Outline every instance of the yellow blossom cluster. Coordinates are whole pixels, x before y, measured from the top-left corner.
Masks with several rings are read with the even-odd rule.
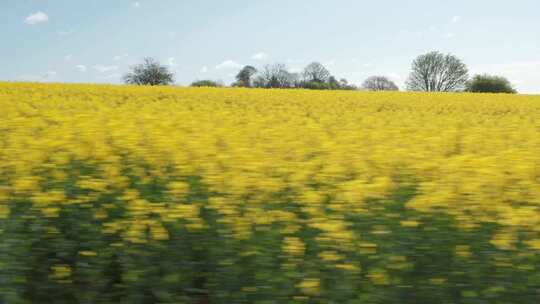
[[[329,263],[345,271],[359,271],[365,267],[347,259],[351,253],[374,257],[385,250],[380,241],[399,230],[408,231],[434,229],[423,222],[425,213],[449,216],[460,230],[473,231],[484,225],[499,225],[489,242],[499,250],[516,250],[520,246],[538,253],[540,244],[540,96],[455,94],[381,93],[330,91],[225,89],[0,83],[0,221],[15,216],[19,205],[29,203],[31,212],[25,215],[55,220],[73,207],[90,211],[103,234],[121,236],[116,244],[142,244],[171,241],[171,231],[181,225],[186,233],[198,234],[214,226],[217,234],[235,241],[248,240],[266,231],[279,231],[281,242],[273,245],[299,268],[304,255],[312,254],[323,263]],[[393,254],[386,268],[380,264],[365,271],[364,276],[375,285],[392,285],[392,269],[408,268],[408,260]],[[302,295],[319,296],[323,283],[314,272],[297,283]],[[399,210],[389,210],[397,192],[405,188],[415,191]],[[450,249],[460,260],[474,255],[472,244],[458,244]],[[63,279],[70,278],[70,268],[62,264],[54,267],[54,276]],[[354,218],[379,217],[367,228]],[[445,284],[445,277],[425,281],[437,285]],[[85,257],[100,256],[92,251],[80,251]],[[404,211],[414,215],[405,218]]]

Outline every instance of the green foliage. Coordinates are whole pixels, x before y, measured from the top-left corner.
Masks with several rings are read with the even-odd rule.
[[[504,77],[488,75],[484,74],[485,75],[475,75],[467,84],[466,90],[469,92],[482,93],[507,93],[514,94],[518,92],[512,87],[510,82]]]
[[[452,217],[444,214],[425,214],[406,208],[407,202],[415,196],[415,187],[401,187],[387,200],[371,200],[367,206],[371,214],[355,213],[344,219],[361,242],[355,250],[341,251],[332,240],[320,241],[320,231],[305,224],[293,235],[306,243],[305,255],[292,259],[282,252],[285,226],[275,222],[272,226],[259,225],[247,239],[236,239],[215,210],[207,207],[209,199],[220,194],[208,192],[197,176],[184,176],[183,181],[189,183],[189,194],[185,199],[186,203],[202,203],[201,216],[208,227],[194,231],[182,223],[168,223],[169,239],[154,242],[149,236],[146,244],[125,243],[119,233],[106,232],[105,223],[120,221],[129,215],[122,202],[120,192],[97,197],[91,202],[94,208],[108,208],[107,218],[98,219],[90,208],[77,204],[64,204],[58,218],[44,218],[26,201],[11,202],[12,213],[9,218],[0,220],[1,233],[0,260],[0,303],[309,303],[370,303],[374,304],[459,303],[479,304],[490,303],[535,303],[538,298],[540,256],[522,247],[516,252],[499,250],[489,242],[499,228],[495,224],[463,230]],[[130,182],[149,202],[162,202],[165,181],[155,180],[148,184],[131,175]],[[295,192],[283,192],[276,195],[269,207],[294,213],[300,218],[309,218],[295,203]],[[65,187],[73,196],[90,195],[86,190],[77,187],[78,176],[97,174],[91,167],[74,163],[69,173],[70,178]],[[307,296],[298,289],[298,282],[312,275],[320,279],[320,291]],[[327,263],[320,257],[326,252],[335,250],[341,256],[343,268],[336,268],[334,263]],[[467,252],[460,254],[459,247],[468,244]],[[416,224],[402,225],[408,221]]]
[[[233,84],[233,86],[240,87],[250,87],[252,86],[252,82],[251,78],[257,73],[257,69],[255,67],[251,66],[244,66],[236,76],[236,83]]]
[[[209,80],[199,80],[194,82],[190,85],[193,87],[222,87],[223,85],[215,81]]]
[[[358,89],[353,85],[351,85],[344,79],[337,81],[334,76],[330,76],[328,82],[312,81],[304,81],[299,83],[297,87],[305,89],[316,90],[354,90]]]

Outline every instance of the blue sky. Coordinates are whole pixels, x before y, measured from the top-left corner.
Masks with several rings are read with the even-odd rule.
[[[175,71],[177,83],[185,85],[196,79],[213,79],[230,83],[241,65],[249,64],[259,67],[275,62],[285,63],[292,71],[299,70],[312,61],[320,61],[339,78],[344,77],[358,85],[370,75],[386,75],[402,86],[409,72],[411,61],[419,54],[433,50],[454,53],[469,66],[471,73],[492,73],[508,77],[522,93],[540,93],[540,3],[536,0],[467,0],[442,1],[412,0],[408,1],[314,0],[276,0],[268,1],[238,0],[216,1],[166,0],[99,0],[85,1],[63,0],[0,0],[0,33],[3,42],[0,48],[0,80],[27,81],[121,83],[121,75],[145,56],[155,57]]]

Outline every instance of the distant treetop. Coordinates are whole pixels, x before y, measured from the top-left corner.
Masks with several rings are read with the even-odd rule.
[[[371,91],[398,91],[399,89],[397,85],[392,81],[386,77],[384,76],[371,76],[365,80],[362,86],[363,89]]]
[[[412,65],[412,71],[407,81],[407,86],[408,90],[413,91],[442,92],[450,92],[461,91],[464,89],[468,79],[468,70],[465,64],[459,59],[453,55],[449,54],[445,55],[439,52],[434,51],[420,56],[415,59]]]
[[[174,83],[174,74],[169,71],[168,67],[162,65],[156,60],[149,57],[143,58],[143,63],[130,67],[131,71],[126,74],[123,78],[126,84],[141,85],[148,85],[152,86],[161,85],[169,85]]]
[[[488,93],[508,93],[513,94],[518,93],[513,87],[509,80],[503,77],[484,74],[485,75],[475,75],[467,84],[467,92]]]
[[[217,81],[209,80],[198,80],[196,81],[195,81],[189,86],[194,87],[222,87],[223,85],[223,84]]]

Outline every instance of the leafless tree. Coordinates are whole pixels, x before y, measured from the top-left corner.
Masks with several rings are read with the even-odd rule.
[[[171,85],[174,81],[174,75],[166,66],[162,66],[158,61],[152,58],[146,57],[148,58],[144,58],[143,63],[131,67],[131,71],[124,76],[124,80],[126,84],[143,85],[149,85],[153,86],[158,85]]]
[[[254,87],[273,88],[288,88],[292,87],[294,82],[293,75],[289,73],[285,65],[280,63],[270,65],[266,65],[259,73],[254,82]]]
[[[468,80],[468,70],[465,64],[458,58],[450,54],[445,55],[436,51],[422,55],[415,59],[412,65],[412,71],[406,83],[409,91],[425,91],[448,92],[463,90]]]
[[[304,81],[307,82],[313,82],[324,83],[328,82],[329,79],[331,75],[330,73],[321,63],[317,62],[313,62],[306,66],[303,72]]]
[[[366,90],[373,91],[398,91],[399,89],[397,85],[392,81],[386,77],[382,76],[372,76],[368,78],[367,78],[362,85],[362,88]]]

